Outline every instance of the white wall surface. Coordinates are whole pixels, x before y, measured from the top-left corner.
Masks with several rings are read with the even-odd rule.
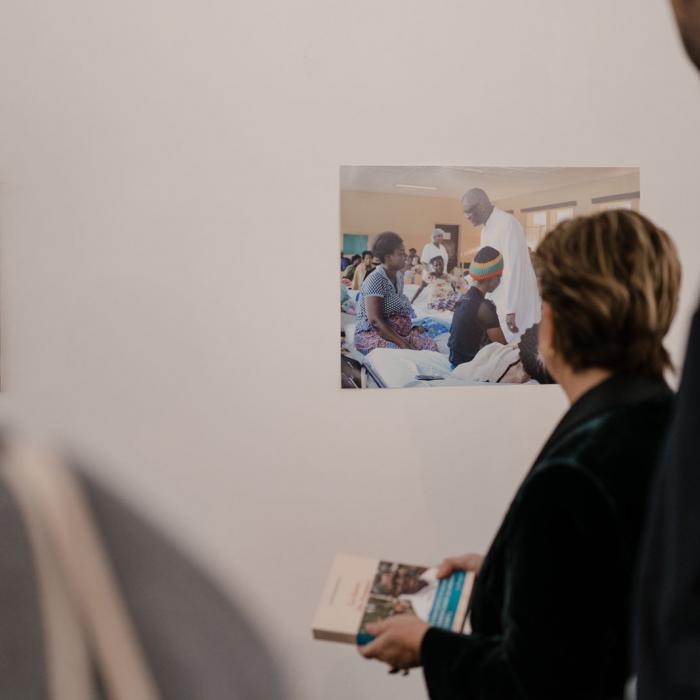
[[[699,82],[684,58],[663,0],[507,1],[328,0],[264,1],[123,0],[116,2],[4,0],[0,7],[0,290],[4,412],[60,435],[87,454],[94,469],[182,542],[256,616],[288,670],[294,699],[423,698],[421,675],[399,678],[359,658],[352,648],[310,641],[310,622],[331,557],[337,550],[421,562],[487,546],[520,478],[566,404],[557,387],[341,393],[338,387],[337,292],[338,164],[443,164],[641,166],[642,208],[675,235],[685,266],[683,304],[669,342],[679,360],[698,286]],[[295,304],[285,301],[282,280],[297,280]]]

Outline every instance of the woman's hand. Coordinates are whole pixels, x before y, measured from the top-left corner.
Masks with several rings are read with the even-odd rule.
[[[430,626],[424,621],[413,615],[401,614],[379,622],[367,625],[367,631],[376,637],[373,641],[359,648],[359,652],[367,659],[377,659],[390,665],[393,671],[404,670],[420,665],[420,650],[423,638]]]
[[[463,555],[444,559],[438,568],[436,575],[438,579],[446,578],[456,571],[470,571],[478,574],[484,559],[483,555],[475,553],[469,553]]]

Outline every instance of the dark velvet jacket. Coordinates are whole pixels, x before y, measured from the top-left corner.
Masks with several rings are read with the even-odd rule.
[[[630,593],[651,476],[669,416],[672,396],[664,381],[616,375],[589,391],[571,407],[543,448],[516,495],[487,554],[474,587],[471,606],[472,633],[464,636],[431,627],[424,638],[420,654],[431,700],[591,700],[620,698],[630,670],[628,657]]]
[[[700,437],[700,307],[694,316],[685,360],[683,376],[666,444],[661,455],[652,497],[645,544],[642,548],[638,605],[636,614],[637,698],[641,700],[686,700],[700,697],[700,454],[698,450]]]

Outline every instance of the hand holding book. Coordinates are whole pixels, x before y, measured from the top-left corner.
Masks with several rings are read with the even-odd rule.
[[[375,637],[373,641],[363,646],[358,647],[360,654],[368,659],[376,659],[390,665],[393,670],[406,670],[420,665],[420,651],[423,638],[430,627],[428,623],[411,614],[404,614],[367,625],[367,631]]]
[[[401,630],[401,639],[398,643],[404,653],[408,647],[416,654],[428,625],[462,633],[467,616],[469,599],[480,557],[474,554],[469,560],[459,557],[443,562],[438,573],[438,568],[414,565],[347,555],[336,555],[312,624],[314,638],[353,643],[362,646],[373,643],[376,628],[383,634],[392,633],[385,642],[391,642],[394,630]],[[377,623],[407,617],[412,619],[387,626]],[[408,632],[408,643],[403,638],[403,632]]]
[[[484,560],[484,555],[473,553],[470,553],[444,559],[438,568],[436,575],[438,579],[446,578],[458,571],[472,572],[477,576]]]
[[[358,647],[359,653],[367,659],[376,659],[389,664],[393,672],[404,670],[420,666],[420,651],[423,638],[430,627],[428,623],[411,614],[404,614],[366,625],[366,631],[375,637],[373,641]],[[472,553],[446,558],[437,569],[436,578],[440,580],[448,578],[457,572],[472,572],[475,576],[479,571],[484,559],[483,555]]]

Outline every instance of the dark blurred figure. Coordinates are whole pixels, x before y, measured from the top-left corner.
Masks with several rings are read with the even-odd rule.
[[[541,357],[539,351],[539,342],[538,338],[539,324],[536,324],[524,332],[518,344],[520,356],[524,371],[533,379],[542,384],[551,384],[556,383],[547,370]]]
[[[107,489],[80,471],[49,462],[18,460],[7,440],[0,448],[0,698],[23,700],[188,700],[280,700],[284,697],[278,670],[254,626],[218,587],[160,532]]]
[[[666,445],[658,466],[655,487],[652,492],[647,530],[640,568],[640,585],[635,618],[635,652],[638,677],[637,696],[640,700],[683,700],[700,697],[700,461],[697,435],[700,428],[700,308],[693,318],[681,384]],[[700,0],[672,0],[672,5],[687,55],[700,71]]]
[[[697,436],[700,425],[700,311],[695,311],[681,386],[676,402],[675,412],[664,451],[659,463],[649,516],[640,572],[640,587],[635,620],[636,636],[637,697],[641,700],[683,700],[700,697],[700,458],[697,451]]]
[[[681,37],[687,53],[689,57],[696,67],[700,70],[700,2],[697,0],[670,0],[675,14]]]

